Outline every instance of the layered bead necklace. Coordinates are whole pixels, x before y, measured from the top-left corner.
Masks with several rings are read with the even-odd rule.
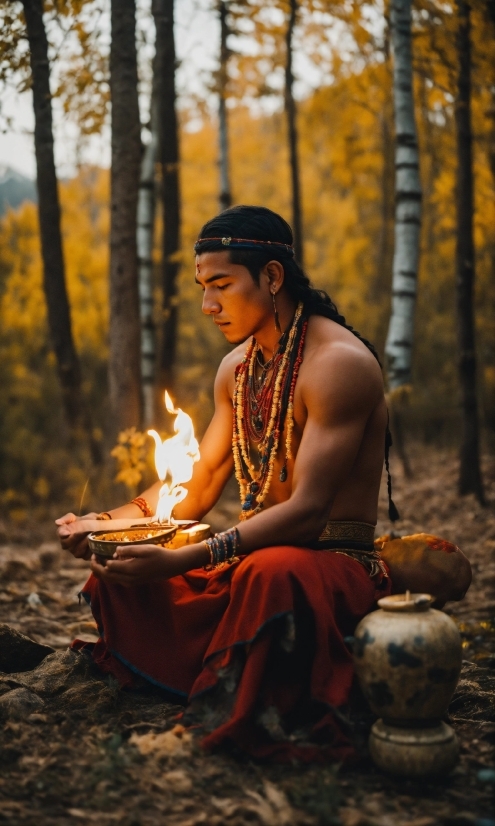
[[[242,507],[240,519],[245,520],[259,512],[262,508],[270,486],[281,436],[286,423],[285,459],[279,476],[281,483],[287,480],[287,463],[292,457],[291,445],[294,422],[293,414],[295,385],[301,362],[308,321],[303,316],[303,304],[299,301],[290,330],[282,336],[277,352],[269,361],[260,365],[259,358],[260,348],[253,337],[237,370],[233,404],[233,452],[236,478],[239,484]],[[250,441],[257,445],[259,456],[259,471],[255,467],[250,458]],[[261,377],[256,379],[256,366],[261,367]]]

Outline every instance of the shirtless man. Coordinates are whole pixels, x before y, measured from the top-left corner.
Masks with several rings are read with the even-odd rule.
[[[233,402],[236,390],[236,375],[247,351],[253,352],[251,386],[260,389],[269,384],[277,367],[270,367],[279,347],[289,347],[287,337],[303,307],[298,336],[305,335],[299,372],[294,365],[292,458],[286,461],[287,416],[271,466],[269,485],[265,485],[262,507],[256,508],[260,493],[242,458],[236,474],[246,478],[251,499],[244,498],[243,519],[228,536],[227,557],[241,556],[226,572],[225,566],[205,572],[202,568],[225,558],[219,544],[202,543],[173,550],[152,546],[125,546],[104,568],[93,556],[90,601],[106,639],[105,655],[96,660],[101,664],[115,657],[143,675],[190,698],[217,684],[217,676],[205,677],[205,662],[214,661],[217,653],[256,638],[257,628],[281,613],[295,614],[294,592],[279,604],[286,583],[277,582],[255,626],[226,634],[221,630],[235,601],[236,588],[242,595],[244,615],[255,610],[248,597],[253,579],[262,574],[265,584],[283,571],[299,581],[313,617],[321,617],[318,604],[311,603],[317,580],[326,583],[327,593],[338,585],[341,600],[354,603],[326,621],[326,634],[335,637],[333,654],[346,663],[345,688],[323,697],[312,685],[311,696],[338,705],[350,688],[350,657],[343,652],[342,634],[373,606],[376,588],[389,589],[388,579],[372,544],[383,461],[387,414],[380,366],[372,347],[346,325],[327,295],[313,289],[293,258],[291,230],[282,218],[266,208],[234,206],[205,225],[196,246],[196,281],[203,294],[203,309],[234,348],[222,361],[214,384],[215,412],[201,445],[186,499],[174,508],[176,519],[201,520],[216,502],[233,471]],[[174,583],[159,599],[177,605],[186,593],[192,604],[221,581],[226,589],[228,609],[217,610],[201,652],[190,656],[198,663],[179,689],[180,680],[136,662],[114,630],[112,645],[108,641],[114,615],[123,618],[125,595],[144,588],[151,602],[153,590]],[[57,520],[62,546],[78,557],[88,557],[84,520],[69,514]],[[112,518],[143,516],[140,506],[132,503],[111,511]],[[259,474],[263,460],[252,438],[247,449],[255,474]],[[160,482],[141,494],[155,513]],[[225,734],[255,753],[235,726]],[[169,661],[180,656],[176,649],[159,654]],[[190,636],[181,641],[183,657],[192,643]],[[169,605],[166,616],[181,621]],[[139,610],[135,606],[132,621],[139,624]],[[304,579],[316,576],[312,585]]]

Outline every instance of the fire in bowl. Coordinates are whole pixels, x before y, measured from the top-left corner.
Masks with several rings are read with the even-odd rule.
[[[128,543],[136,545],[154,544],[163,546],[173,538],[177,531],[177,526],[168,526],[153,528],[148,526],[115,531],[101,531],[89,534],[88,539],[88,544],[91,551],[98,556],[108,559],[112,558],[118,546]]]

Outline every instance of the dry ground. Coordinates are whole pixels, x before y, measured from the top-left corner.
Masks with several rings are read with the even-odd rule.
[[[42,527],[30,531],[5,525],[0,536],[0,621],[58,650],[38,668],[15,675],[0,674],[0,715],[4,720],[0,743],[0,822],[17,826],[28,824],[120,823],[126,826],[215,824],[219,826],[313,824],[317,826],[494,826],[492,803],[494,776],[492,756],[495,732],[495,462],[486,460],[484,469],[489,505],[482,510],[471,497],[460,499],[456,493],[457,464],[454,455],[418,446],[412,453],[414,478],[407,484],[395,466],[395,497],[403,518],[394,529],[401,534],[424,531],[445,537],[461,546],[474,566],[473,586],[463,602],[446,606],[461,628],[465,659],[462,677],[450,709],[450,716],[461,742],[461,760],[451,775],[443,780],[408,781],[385,776],[373,767],[364,749],[360,764],[351,770],[332,766],[265,766],[228,754],[204,755],[190,734],[176,725],[177,707],[171,706],[157,689],[122,693],[113,682],[98,678],[86,658],[66,651],[74,636],[95,639],[95,627],[88,608],[78,603],[77,594],[85,580],[87,565],[61,553]],[[212,524],[228,524],[238,505],[227,498],[211,517]],[[383,496],[378,532],[389,531]]]

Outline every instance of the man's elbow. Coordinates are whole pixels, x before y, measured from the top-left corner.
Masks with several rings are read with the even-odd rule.
[[[328,517],[332,505],[315,503],[306,504],[299,510],[297,530],[298,538],[301,543],[313,543],[322,533],[328,521]]]

